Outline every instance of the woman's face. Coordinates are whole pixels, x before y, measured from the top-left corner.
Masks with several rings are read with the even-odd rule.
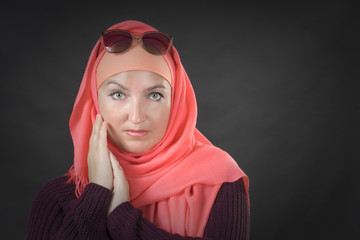
[[[167,130],[171,107],[171,88],[168,82],[159,75],[148,71],[130,71],[120,73],[106,79],[98,90],[98,98],[99,110],[104,120],[108,125],[108,135],[112,142],[125,151],[132,153],[142,153],[149,150],[162,140]]]

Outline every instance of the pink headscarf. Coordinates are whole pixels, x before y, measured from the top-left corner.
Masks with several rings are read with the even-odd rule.
[[[130,187],[130,201],[134,207],[139,208],[143,211],[143,216],[158,227],[172,233],[177,233],[183,236],[202,237],[214,201],[223,182],[233,182],[243,177],[248,192],[248,178],[238,166],[231,156],[222,150],[214,146],[195,128],[197,116],[197,108],[195,96],[189,79],[182,65],[177,51],[173,46],[172,55],[168,54],[164,56],[171,70],[173,76],[172,83],[172,106],[167,131],[163,139],[152,149],[142,154],[131,154],[123,151],[109,140],[108,147],[115,155],[123,168]],[[87,156],[89,148],[89,141],[96,114],[99,113],[97,97],[97,89],[96,72],[99,62],[106,51],[100,46],[100,51],[97,57],[97,53],[100,44],[98,40],[90,56],[72,112],[70,119],[70,128],[74,145],[74,164],[69,170],[70,182],[76,184],[76,193],[78,197],[88,183],[88,175]],[[108,29],[124,29],[138,34],[147,31],[158,31],[150,26],[140,22],[129,20],[114,25]]]

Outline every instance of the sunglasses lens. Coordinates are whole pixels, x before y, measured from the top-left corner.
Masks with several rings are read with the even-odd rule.
[[[109,31],[111,32],[104,33],[103,36],[104,43],[105,47],[109,52],[114,53],[118,53],[122,52],[126,50],[131,46],[132,42],[132,36],[130,33],[123,31]]]
[[[170,37],[166,36],[165,34],[159,33],[146,33],[142,38],[143,45],[146,50],[151,53],[157,55],[162,55],[166,53],[169,47],[170,41],[171,41]]]

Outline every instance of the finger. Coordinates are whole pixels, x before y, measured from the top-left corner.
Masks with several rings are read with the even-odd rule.
[[[102,138],[106,138],[107,134],[107,123],[105,121],[101,121],[103,122],[100,124],[99,134],[100,134]]]
[[[115,156],[111,151],[110,154],[110,159],[114,175],[114,177],[116,176],[118,178],[125,179],[126,181],[126,178],[122,167],[118,161]]]
[[[95,136],[97,135],[100,129],[102,121],[102,118],[100,114],[97,114],[96,117],[93,127],[92,131],[92,135]]]
[[[110,150],[109,153],[111,164],[114,171],[115,166],[116,168],[116,163],[118,162],[116,158],[112,152]]]
[[[96,146],[98,145],[94,143],[97,143],[98,139],[99,130],[100,130],[102,122],[102,118],[100,114],[97,114],[96,117],[93,127],[89,142],[90,146],[94,145]]]
[[[109,153],[110,157],[111,163],[113,170],[114,171],[116,172],[123,171],[123,170],[117,159],[114,154],[110,151],[110,155]]]
[[[106,148],[107,150],[107,123],[104,121],[103,121],[100,128],[98,136],[99,136],[98,139],[100,146],[105,149]]]
[[[118,162],[116,158],[112,152],[110,150],[110,152],[109,156],[112,169],[114,178],[116,179],[118,176]]]

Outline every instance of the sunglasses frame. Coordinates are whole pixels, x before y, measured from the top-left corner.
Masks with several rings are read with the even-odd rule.
[[[123,53],[127,51],[131,48],[134,43],[134,41],[140,41],[143,48],[148,52],[155,55],[165,55],[168,51],[172,49],[173,37],[169,34],[164,33],[157,31],[148,31],[141,34],[135,34],[127,30],[119,29],[116,29],[112,30],[107,30],[101,33],[100,38],[100,42],[99,47],[97,52],[97,56],[99,54],[100,46],[101,44],[102,44],[106,51],[110,53]],[[106,47],[104,41],[104,35],[110,32],[125,32],[131,35],[132,36],[132,40],[130,45],[129,46],[126,50],[119,52],[110,52]],[[166,50],[163,54],[155,54],[151,52],[146,49],[142,39],[146,34],[150,34],[152,33],[161,34],[169,38],[169,44]]]

